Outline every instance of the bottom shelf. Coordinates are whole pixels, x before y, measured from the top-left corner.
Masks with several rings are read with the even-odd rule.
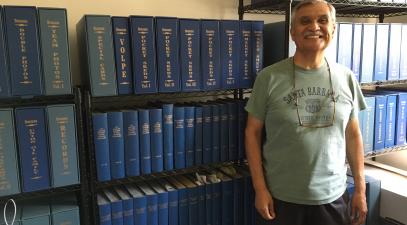
[[[399,145],[388,148],[386,148],[373,152],[366,153],[364,157],[366,158],[370,158],[378,156],[380,156],[388,154],[405,150],[407,150],[407,144],[405,145]]]

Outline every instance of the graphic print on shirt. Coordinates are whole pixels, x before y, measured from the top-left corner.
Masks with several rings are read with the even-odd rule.
[[[305,126],[327,126],[331,124],[333,120],[335,111],[335,105],[334,103],[338,101],[339,95],[328,88],[315,86],[311,87],[305,87],[291,91],[287,96],[283,97],[283,101],[290,105],[291,105],[291,110],[299,110],[297,115]],[[332,96],[336,96],[333,99]]]

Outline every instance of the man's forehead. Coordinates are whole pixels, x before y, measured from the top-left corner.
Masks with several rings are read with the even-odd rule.
[[[329,7],[327,4],[321,3],[314,3],[316,4],[311,4],[305,5],[298,9],[296,13],[298,15],[308,14],[312,16],[314,16],[317,14],[328,14],[329,16],[330,11]]]
[[[314,4],[306,5],[300,8],[296,13],[296,17],[299,18],[311,18],[330,17],[330,10],[328,6],[328,5],[321,3],[316,3],[318,4]]]

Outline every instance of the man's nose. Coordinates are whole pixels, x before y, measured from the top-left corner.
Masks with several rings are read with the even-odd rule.
[[[315,31],[320,29],[320,27],[317,21],[314,21],[310,23],[308,27],[309,30]]]

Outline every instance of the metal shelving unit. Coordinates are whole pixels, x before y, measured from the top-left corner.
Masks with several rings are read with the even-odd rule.
[[[80,177],[80,183],[61,187],[52,187],[48,189],[41,190],[30,192],[22,192],[17,194],[0,197],[0,202],[2,206],[10,198],[17,200],[43,198],[57,198],[60,194],[73,193],[77,196],[80,213],[81,224],[89,224],[90,215],[89,212],[89,199],[90,195],[88,183],[88,168],[87,170],[88,162],[87,152],[85,149],[84,144],[84,127],[82,109],[82,96],[81,89],[76,86],[73,90],[73,94],[66,95],[46,96],[15,97],[0,99],[0,108],[9,108],[33,106],[42,106],[58,104],[75,104],[75,113],[77,137],[78,161]]]
[[[195,92],[156,93],[137,95],[123,95],[113,96],[93,97],[89,91],[85,90],[83,94],[84,101],[83,102],[84,106],[83,115],[86,133],[85,131],[84,136],[87,141],[84,148],[88,150],[89,157],[88,164],[89,177],[90,203],[91,217],[90,224],[98,224],[99,213],[97,203],[96,194],[100,192],[101,190],[112,187],[144,180],[154,179],[167,176],[171,173],[182,174],[197,170],[200,166],[195,166],[182,169],[177,169],[155,173],[131,177],[127,177],[120,179],[116,179],[102,182],[97,180],[96,158],[93,137],[93,130],[92,113],[96,111],[105,111],[119,109],[130,108],[145,107],[152,103],[169,101],[173,103],[176,102],[188,102],[197,101],[205,99],[217,99],[224,97],[239,99],[244,93],[250,92],[250,89],[231,89],[229,90],[199,91]],[[228,162],[210,164],[214,166],[224,165]]]

